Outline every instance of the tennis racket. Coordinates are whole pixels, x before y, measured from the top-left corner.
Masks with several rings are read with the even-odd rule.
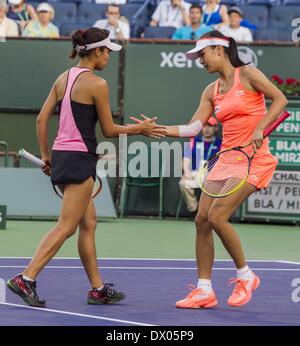
[[[255,154],[254,148],[252,155],[247,152],[246,147],[252,145],[252,141],[247,144],[227,149],[222,150],[210,157],[199,171],[198,176],[201,190],[207,195],[212,197],[219,198],[228,196],[240,189],[246,182],[249,174],[252,161]],[[264,138],[274,131],[284,120],[290,116],[291,114],[285,111],[268,127],[264,130],[263,134]]]
[[[41,168],[45,167],[45,163],[40,159],[30,153],[24,149],[20,149],[18,153],[19,156],[24,158],[30,161]],[[92,198],[95,198],[101,191],[102,187],[102,183],[101,179],[97,176],[96,177],[92,194]],[[62,189],[63,191],[63,186],[53,185],[52,185],[55,192],[61,199],[63,198],[63,194]]]

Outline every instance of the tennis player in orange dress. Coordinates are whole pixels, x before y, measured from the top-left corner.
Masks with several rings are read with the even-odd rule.
[[[222,149],[242,145],[252,141],[256,153],[254,157],[246,184],[233,194],[223,198],[212,198],[202,192],[195,221],[196,227],[196,253],[198,272],[198,283],[185,298],[176,302],[176,308],[207,308],[216,306],[218,302],[211,282],[214,254],[213,229],[217,234],[237,267],[237,277],[230,281],[236,284],[228,300],[228,305],[236,307],[244,305],[250,301],[254,290],[258,288],[260,281],[259,277],[251,270],[247,264],[242,246],[239,238],[229,221],[231,215],[251,194],[260,189],[266,188],[271,180],[277,164],[277,159],[269,152],[269,142],[268,138],[263,139],[263,130],[281,114],[287,104],[287,100],[280,90],[273,85],[262,72],[242,61],[239,57],[236,43],[234,39],[225,36],[218,31],[212,31],[205,34],[198,40],[195,48],[186,53],[187,58],[193,60],[199,59],[204,68],[210,73],[219,73],[219,79],[208,86],[202,94],[199,106],[192,119],[187,125],[173,126],[167,126],[168,136],[179,137],[192,137],[196,135],[214,112],[223,126],[223,132]],[[267,112],[265,104],[265,97],[270,98],[272,102]],[[140,122],[140,119],[132,117],[135,122]]]

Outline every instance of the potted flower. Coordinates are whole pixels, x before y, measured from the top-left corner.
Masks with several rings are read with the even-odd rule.
[[[281,77],[277,75],[273,75],[271,79],[271,80],[287,97],[291,96],[296,97],[300,97],[300,81],[298,78],[298,80],[294,78],[288,78],[284,81]]]

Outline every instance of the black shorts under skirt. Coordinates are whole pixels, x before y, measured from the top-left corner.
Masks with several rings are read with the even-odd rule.
[[[66,184],[78,184],[83,182],[92,176],[95,181],[96,173],[96,168],[98,155],[93,153],[86,152],[72,151],[67,151],[53,150],[51,160],[51,181],[53,185]]]

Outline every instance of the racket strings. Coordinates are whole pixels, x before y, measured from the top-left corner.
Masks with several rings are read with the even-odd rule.
[[[216,196],[221,196],[229,194],[235,190],[238,186],[244,182],[245,178],[247,178],[249,169],[249,160],[246,154],[239,150],[227,150],[229,151],[224,151],[208,160],[208,161],[200,173],[200,186],[203,191],[209,195]]]

